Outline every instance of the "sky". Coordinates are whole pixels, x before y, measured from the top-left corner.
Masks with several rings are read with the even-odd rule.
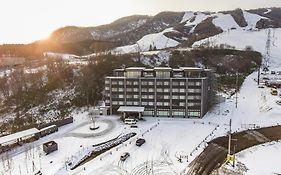
[[[137,14],[150,15],[154,15],[162,11],[212,11],[231,10],[236,8],[249,9],[265,7],[281,7],[281,0],[0,0],[0,44],[7,43],[28,43],[40,39],[47,38],[51,32],[58,28],[70,25],[81,26],[94,26],[109,23],[121,17]]]

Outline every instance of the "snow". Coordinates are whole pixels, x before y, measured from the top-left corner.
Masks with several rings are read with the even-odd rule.
[[[236,30],[231,30],[231,31],[219,34],[219,35],[198,41],[193,44],[193,47],[196,47],[207,42],[211,42],[212,46],[223,44],[227,44],[233,46],[237,49],[244,50],[246,46],[252,46],[254,50],[255,50],[261,53],[265,53],[265,49],[267,38],[267,30],[252,31]],[[271,58],[270,60],[272,68],[281,66],[281,29],[277,28],[278,29],[270,29],[272,30],[271,41],[271,51],[270,49]],[[274,37],[273,35],[274,32]]]
[[[197,25],[209,17],[209,15],[205,15],[204,13],[198,12],[197,13],[195,16],[195,20],[192,22],[187,21],[185,25],[186,26],[190,26],[195,25],[196,26]]]
[[[149,51],[151,47],[154,48],[154,47],[157,49],[162,49],[167,48],[174,47],[180,44],[180,43],[176,41],[165,36],[164,34],[168,32],[178,32],[170,28],[168,28],[161,32],[147,35],[143,36],[140,40],[138,40],[136,44],[118,47],[112,51],[115,53],[119,53],[122,54],[129,53],[142,52]]]
[[[230,14],[225,14],[219,13],[215,15],[217,15],[217,18],[213,19],[213,24],[219,27],[224,31],[227,31],[233,29],[233,28],[238,29],[241,27],[238,25]]]
[[[120,106],[118,110],[116,111],[121,112],[144,112],[144,107],[130,106]]]
[[[266,14],[267,14],[271,12],[273,10],[271,9],[267,9],[267,11],[263,13]]]
[[[261,19],[268,19],[259,15],[250,13],[245,11],[243,11],[243,14],[245,19],[248,24],[246,28],[246,29],[250,30],[248,29],[255,29],[256,27],[256,23]]]
[[[189,12],[185,12],[185,13],[180,23],[181,23],[185,22],[189,20],[194,16],[194,12],[193,12],[187,11]]]
[[[251,174],[260,175],[280,174],[281,170],[280,161],[280,157],[277,155],[280,155],[281,147],[281,142],[272,142],[270,143],[264,144],[247,149],[239,153],[238,153],[236,157],[238,161],[245,165],[248,170],[248,171],[243,174],[247,175],[253,175]],[[264,159],[265,160],[269,160],[267,161],[271,163],[265,163]]]

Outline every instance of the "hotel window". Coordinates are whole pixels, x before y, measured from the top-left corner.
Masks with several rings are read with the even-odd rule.
[[[140,83],[138,81],[134,81],[133,84],[134,85],[138,85]]]
[[[124,95],[123,94],[119,94],[118,98],[119,97],[120,98],[124,98]]]
[[[194,86],[195,84],[195,82],[191,82],[193,81],[189,82],[188,83],[189,86]]]
[[[148,95],[149,99],[153,99],[154,97],[154,95],[149,95],[149,97]]]
[[[145,106],[148,105],[148,102],[142,102],[141,104]]]
[[[141,92],[148,92],[147,88],[143,88],[142,87]]]
[[[107,85],[105,88],[105,90],[109,90],[110,89]]]
[[[112,85],[117,85],[117,81],[112,81]]]
[[[148,82],[148,85],[154,85],[154,82]]]
[[[127,95],[127,98],[132,99],[134,97],[131,95]]]
[[[132,81],[127,81],[126,84],[128,85],[132,85],[133,84]]]
[[[170,99],[170,96],[168,95],[164,95],[164,99]]]
[[[156,77],[165,78],[171,77],[170,76],[170,71],[157,71],[156,73]]]
[[[154,105],[154,102],[148,102],[149,105],[152,106]]]
[[[137,88],[133,88],[133,92],[138,92],[140,90]]]
[[[149,88],[148,91],[149,92],[154,92],[154,89],[153,88]]]
[[[136,78],[141,77],[141,71],[128,71],[127,73],[127,77],[130,78]]]
[[[159,81],[157,83],[158,86],[162,86],[163,84],[163,82]]]
[[[133,95],[134,98],[139,98],[139,95]]]
[[[173,84],[171,85],[178,86],[179,84],[179,82],[175,81],[171,83]]]
[[[112,104],[114,105],[118,105],[118,102],[117,101],[113,101]]]
[[[200,117],[200,111],[198,110],[193,110],[195,111],[189,110],[188,112],[188,116]]]
[[[196,94],[197,93],[200,93],[201,91],[201,89],[195,89]]]
[[[179,89],[174,88],[173,90],[172,88],[172,92],[179,92]]]
[[[188,96],[187,98],[188,100],[192,100],[195,99],[195,96]]]
[[[148,95],[142,95],[142,99],[147,99],[148,97]]]
[[[124,101],[119,101],[119,105],[124,105]]]
[[[134,101],[133,104],[134,105],[139,105],[139,102],[138,101]]]
[[[141,84],[144,85],[148,85],[148,82],[146,81],[142,81]]]
[[[181,102],[180,101],[179,106],[185,106],[185,102]]]
[[[185,89],[180,89],[180,92],[185,92]]]
[[[119,92],[123,92],[125,90],[123,88],[119,88],[118,90]]]
[[[190,93],[194,93],[195,91],[195,89],[188,89],[189,94]]]
[[[134,103],[131,101],[127,101],[127,105],[132,105]]]
[[[117,92],[117,88],[112,88],[112,92]]]
[[[163,102],[157,102],[157,106],[163,106]]]
[[[169,85],[169,83],[170,82],[166,81],[165,80],[164,85],[168,86],[166,85]]]
[[[183,86],[185,85],[185,82],[180,82],[180,85]]]
[[[201,82],[196,82],[195,84],[196,86],[200,86],[201,84]]]
[[[169,102],[164,102],[164,104],[163,102],[164,106],[169,106]]]
[[[170,89],[165,88],[164,91],[165,92],[170,92]]]
[[[163,92],[163,89],[161,88],[157,88],[157,92]]]
[[[173,94],[172,99],[179,99],[179,96],[175,95],[174,96]]]
[[[181,95],[178,97],[181,99],[185,99],[185,96]]]
[[[124,85],[124,82],[123,81],[119,81],[119,85]]]
[[[127,88],[127,92],[132,92],[133,89],[131,88]]]

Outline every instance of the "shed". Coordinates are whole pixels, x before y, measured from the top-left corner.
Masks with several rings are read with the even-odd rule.
[[[56,142],[54,141],[49,141],[51,142],[47,142],[43,144],[43,151],[47,154],[48,154],[57,150],[58,150],[58,146]]]
[[[39,130],[35,128],[33,128],[26,130],[22,131],[12,134],[6,136],[0,137],[0,145],[7,145],[15,143],[19,143],[25,140],[35,136],[36,138],[36,135],[40,132]]]

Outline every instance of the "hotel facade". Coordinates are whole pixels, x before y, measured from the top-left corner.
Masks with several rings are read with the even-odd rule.
[[[132,107],[144,107],[143,116],[161,117],[170,117],[193,118],[202,118],[208,110],[208,106],[212,87],[211,84],[211,70],[192,67],[182,67],[178,69],[173,69],[169,67],[156,67],[152,69],[148,69],[141,67],[129,67],[131,68],[119,69],[114,69],[114,76],[105,78],[105,105],[109,107],[109,114],[117,114],[118,109],[125,106]]]

